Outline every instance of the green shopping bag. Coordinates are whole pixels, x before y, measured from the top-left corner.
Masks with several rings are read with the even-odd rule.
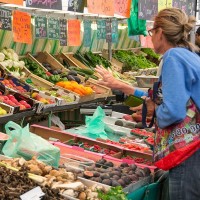
[[[127,195],[128,199],[129,200],[169,200],[168,187],[168,173],[164,173],[159,179],[159,180],[154,183],[149,184],[138,189]]]
[[[18,157],[22,157],[27,160],[29,160],[34,156],[36,156],[38,160],[39,160],[45,163],[54,167],[58,167],[59,165],[60,154],[60,150],[58,147],[54,146],[51,144],[46,140],[39,136],[34,134],[29,131],[29,125],[23,128],[17,124],[11,121],[5,125],[5,127],[6,133],[10,136],[3,148],[2,151],[4,155],[15,158]]]
[[[138,35],[142,35],[146,36],[147,35],[146,26],[146,20],[139,19],[138,16],[138,0],[132,0],[131,11],[130,19],[129,17],[127,21],[128,23],[128,35],[131,36]]]

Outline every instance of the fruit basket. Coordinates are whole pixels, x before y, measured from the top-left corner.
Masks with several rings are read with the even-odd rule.
[[[24,93],[22,94],[30,92],[33,88],[31,87],[27,84],[20,80],[15,77],[14,77],[11,75],[8,75],[4,76],[4,78],[0,78],[0,82],[4,84],[6,88],[12,91],[22,93]]]
[[[42,110],[47,108],[54,107],[60,103],[57,103],[57,98],[50,96],[42,92],[36,91],[32,91],[31,96],[31,98],[37,101],[39,105],[38,104],[37,113],[38,113],[42,111]]]

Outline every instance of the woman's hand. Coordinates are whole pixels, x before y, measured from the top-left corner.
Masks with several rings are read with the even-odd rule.
[[[99,84],[106,86],[112,89],[115,89],[118,80],[114,78],[114,77],[111,72],[110,72],[103,67],[101,66],[96,66],[95,70],[101,75],[103,79],[101,80],[99,80]]]
[[[101,66],[96,66],[95,70],[101,75],[103,79],[98,82],[101,85],[103,85],[112,89],[114,89],[119,90],[128,95],[133,94],[134,94],[134,88],[132,86],[122,82],[122,81],[119,80],[114,77],[111,72],[110,72]]]

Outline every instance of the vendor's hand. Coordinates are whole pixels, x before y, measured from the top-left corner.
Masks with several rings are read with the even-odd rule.
[[[152,100],[151,98],[147,97],[145,100],[145,101],[147,108],[147,117],[149,117],[153,116],[155,109],[155,104]]]
[[[117,80],[118,79],[115,79],[111,72],[110,72],[104,68],[105,67],[99,66],[97,65],[95,69],[97,73],[98,72],[102,77],[102,80],[97,81],[100,83],[98,84],[100,84],[108,87],[112,89],[115,89],[116,84]]]

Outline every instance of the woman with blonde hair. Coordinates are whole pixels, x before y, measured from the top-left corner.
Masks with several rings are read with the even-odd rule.
[[[200,200],[200,114],[200,57],[194,52],[199,49],[187,40],[189,34],[195,24],[195,17],[188,17],[182,10],[175,8],[167,8],[160,11],[155,18],[153,28],[148,31],[151,37],[156,52],[163,55],[163,63],[160,77],[158,83],[154,84],[157,88],[154,94],[158,91],[163,95],[154,96],[156,120],[155,125],[157,130],[155,136],[154,157],[155,165],[164,170],[169,170],[169,192],[170,200]],[[138,94],[138,91],[116,80],[110,75],[105,73],[101,67],[97,67],[97,71],[106,79],[105,84],[114,88],[120,89],[128,94],[134,93]],[[146,94],[139,91],[140,95]]]

